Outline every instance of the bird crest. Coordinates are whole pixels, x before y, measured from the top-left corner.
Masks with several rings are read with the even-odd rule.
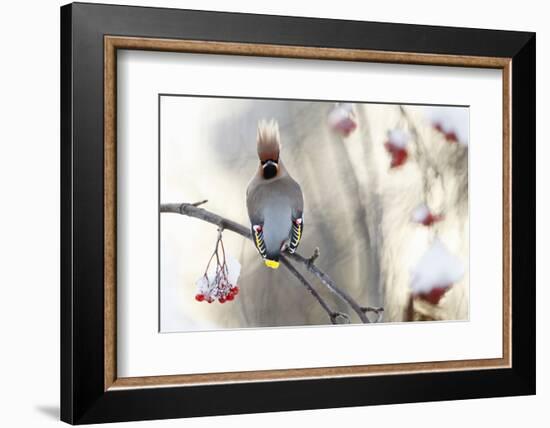
[[[257,149],[259,158],[263,162],[270,160],[277,161],[279,157],[280,147],[280,138],[278,122],[272,119],[271,121],[262,120],[258,123],[257,138]]]

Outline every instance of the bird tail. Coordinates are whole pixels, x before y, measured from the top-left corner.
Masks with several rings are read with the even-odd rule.
[[[266,266],[273,269],[277,269],[280,265],[280,262],[275,260],[267,259],[268,258],[264,259],[264,262]]]

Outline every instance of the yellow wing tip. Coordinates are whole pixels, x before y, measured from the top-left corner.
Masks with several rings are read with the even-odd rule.
[[[279,267],[280,263],[280,262],[272,260],[266,259],[264,262],[266,266],[273,269],[277,269]]]

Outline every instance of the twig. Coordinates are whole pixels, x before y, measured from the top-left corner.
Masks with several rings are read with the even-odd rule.
[[[404,320],[407,321],[414,321],[414,301],[413,296],[411,293],[408,299],[407,304],[404,311]]]
[[[338,172],[349,188],[349,192],[346,192],[348,202],[353,205],[352,212],[354,213],[353,218],[355,226],[360,232],[355,234],[358,240],[361,239],[363,243],[358,243],[360,249],[362,245],[369,250],[372,246],[371,234],[367,222],[367,209],[364,200],[362,187],[356,170],[352,161],[352,157],[347,149],[341,136],[339,144],[331,144],[330,147],[334,150],[339,150],[338,158],[339,162],[336,162]],[[374,278],[377,284],[379,279],[378,265],[374,264],[373,257],[368,257],[365,264],[362,260],[358,260],[357,267],[357,273],[360,280],[365,281],[369,278]],[[355,116],[355,112],[351,113]]]
[[[378,316],[374,322],[376,322],[380,321],[381,318],[384,311],[383,307],[362,307],[361,310],[366,313],[373,312]]]
[[[426,174],[422,173],[424,197],[428,204],[429,188],[428,178],[426,175],[430,170],[433,172],[434,178],[441,178],[441,184],[444,190],[445,185],[444,180],[444,176],[437,166],[437,162],[430,156],[426,147],[421,141],[421,135],[415,122],[408,111],[401,105],[399,105],[399,109],[402,116],[407,123],[413,135],[413,140],[416,147],[418,163]],[[423,164],[423,169],[422,167],[421,163]]]
[[[300,262],[306,266],[307,270],[319,278],[322,283],[334,294],[347,303],[359,317],[363,323],[371,323],[366,314],[361,310],[361,306],[348,294],[344,290],[340,289],[328,275],[317,267],[314,263],[310,262],[310,259],[303,256],[297,253],[292,254],[288,254],[287,257]]]
[[[320,255],[320,251],[318,247],[316,247],[312,255],[308,260],[308,263],[313,264],[315,261]]]
[[[218,227],[235,232],[247,238],[251,239],[252,237],[250,229],[235,222],[224,218],[218,215],[199,207],[191,203],[171,203],[167,204],[162,204],[160,211],[166,213],[176,213],[196,218],[218,226]]]
[[[176,213],[196,218],[218,226],[223,229],[230,230],[247,238],[252,240],[252,235],[250,229],[238,223],[220,216],[197,206],[191,203],[169,203],[167,204],[161,204],[160,211],[166,213]],[[349,305],[358,316],[363,323],[370,323],[370,321],[361,307],[349,294],[339,288],[330,277],[313,263],[317,257],[314,252],[313,257],[307,258],[297,253],[281,255],[281,260],[291,259],[302,263],[306,266],[307,270],[316,276],[330,291]]]
[[[350,323],[349,315],[332,310],[324,300],[306,279],[287,259],[283,258],[282,257],[281,262],[304,286],[315,298],[327,313],[330,319],[333,324],[338,324],[337,319],[342,318],[348,321],[344,323]]]

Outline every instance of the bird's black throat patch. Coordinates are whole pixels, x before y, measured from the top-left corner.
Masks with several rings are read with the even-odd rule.
[[[265,165],[263,169],[263,177],[266,179],[270,179],[276,176],[277,172],[277,168],[276,164],[272,163],[268,163],[270,164]]]

